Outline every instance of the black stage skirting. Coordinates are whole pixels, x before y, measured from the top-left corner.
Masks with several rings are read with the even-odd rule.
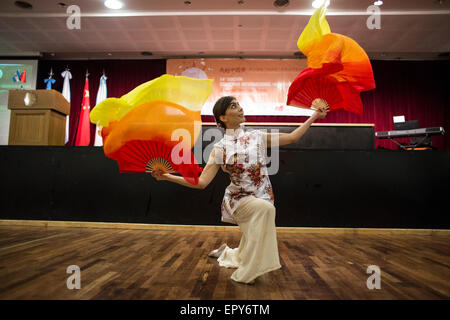
[[[450,172],[450,151],[398,151],[376,150],[367,151],[319,150],[281,150],[279,172],[270,177],[274,188],[277,226],[314,227],[436,228],[446,229],[450,227],[448,211]],[[155,181],[150,175],[142,173],[119,173],[116,162],[105,157],[102,148],[90,147],[31,147],[5,146],[0,148],[1,192],[1,219],[20,219],[43,220],[205,225],[228,225],[220,221],[220,207],[224,191],[229,182],[228,176],[220,170],[217,176],[205,190],[192,189],[165,181]]]
[[[332,149],[337,150],[375,150],[375,135],[374,126],[370,124],[362,124],[354,125],[320,124],[322,125],[313,124],[303,136],[296,142],[279,147],[283,150],[318,150],[316,149],[328,150]],[[298,128],[298,124],[294,125],[285,124],[281,125],[264,123],[265,124],[252,124],[245,125],[246,129],[251,130],[262,130],[268,133],[289,133]],[[208,130],[219,130],[216,125],[210,125],[204,124],[202,127],[202,137],[215,135],[212,133],[208,136]],[[206,138],[198,139],[197,143],[202,143],[204,148]],[[224,131],[221,131],[220,138],[223,136]]]

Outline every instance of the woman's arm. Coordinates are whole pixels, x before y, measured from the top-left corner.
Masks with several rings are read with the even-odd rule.
[[[220,165],[215,162],[215,150],[213,149],[210,154],[209,159],[199,178],[198,184],[194,185],[187,182],[183,177],[174,175],[167,173],[164,174],[160,171],[155,171],[151,173],[153,177],[157,180],[164,180],[179,184],[188,187],[196,189],[205,189],[213,179],[217,173],[219,169]]]
[[[308,119],[308,120],[293,131],[289,133],[266,133],[266,139],[267,147],[272,146],[272,142],[274,143],[273,146],[280,146],[290,144],[295,142],[299,140],[307,131],[315,120],[324,118],[329,110],[328,107],[324,107],[324,109],[319,109],[312,114]],[[274,141],[271,140],[274,139]]]

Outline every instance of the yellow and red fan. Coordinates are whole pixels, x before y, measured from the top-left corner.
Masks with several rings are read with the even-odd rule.
[[[338,82],[334,77],[324,74],[323,70],[308,68],[301,72],[291,84],[288,91],[287,105],[315,109],[314,106],[317,101],[317,99],[322,100],[328,105],[331,111],[342,109],[362,115],[362,103],[359,95],[359,91],[356,90],[346,82]]]
[[[163,76],[143,84],[120,98],[114,98],[106,99],[94,108],[90,114],[91,122],[102,126],[103,147],[106,156],[118,161],[120,172],[151,172],[155,170],[161,170],[165,173],[179,172],[190,184],[198,184],[198,175],[202,171],[191,151],[200,131],[201,125],[200,111],[212,90],[211,80],[207,79],[203,80],[167,75]],[[181,137],[182,141],[172,141],[177,137]]]
[[[174,149],[178,143],[177,141],[166,141],[156,138],[152,140],[135,140],[129,141],[115,153],[109,155],[110,158],[115,159],[118,163],[120,172],[144,172],[149,173],[160,170],[164,173],[180,173],[186,181],[194,185],[198,184],[199,175],[202,171],[197,162],[194,156],[190,150],[181,150],[180,154],[176,154],[177,159],[173,159]],[[187,152],[186,156],[182,153]]]
[[[291,84],[288,91],[287,105],[305,108],[310,108],[316,99],[320,99],[325,100],[330,107],[330,109],[335,109],[337,105],[340,105],[344,99],[339,91],[337,87],[337,81],[334,79],[325,75],[317,74],[314,69],[308,68],[301,72]]]

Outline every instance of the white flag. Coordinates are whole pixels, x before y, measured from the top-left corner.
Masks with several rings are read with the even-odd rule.
[[[96,105],[98,104],[107,98],[107,87],[106,83],[107,77],[103,74],[101,78],[100,77],[100,82],[96,100]],[[100,133],[101,128],[103,127],[97,125],[96,127],[95,134],[95,141],[94,146],[102,146],[103,144],[102,137]]]
[[[66,70],[61,74],[64,79],[63,85],[62,94],[66,99],[70,104],[71,99],[70,86],[70,81],[72,77],[71,73],[67,70]],[[70,116],[68,114],[66,117],[65,137],[65,144],[68,142],[69,138],[69,120]]]

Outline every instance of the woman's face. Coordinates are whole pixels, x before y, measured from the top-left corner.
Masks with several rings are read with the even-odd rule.
[[[234,129],[238,127],[241,123],[245,122],[245,118],[244,116],[243,109],[240,105],[238,101],[234,99],[230,104],[226,111],[224,116],[221,116],[221,120],[226,124],[227,128],[231,128]]]

